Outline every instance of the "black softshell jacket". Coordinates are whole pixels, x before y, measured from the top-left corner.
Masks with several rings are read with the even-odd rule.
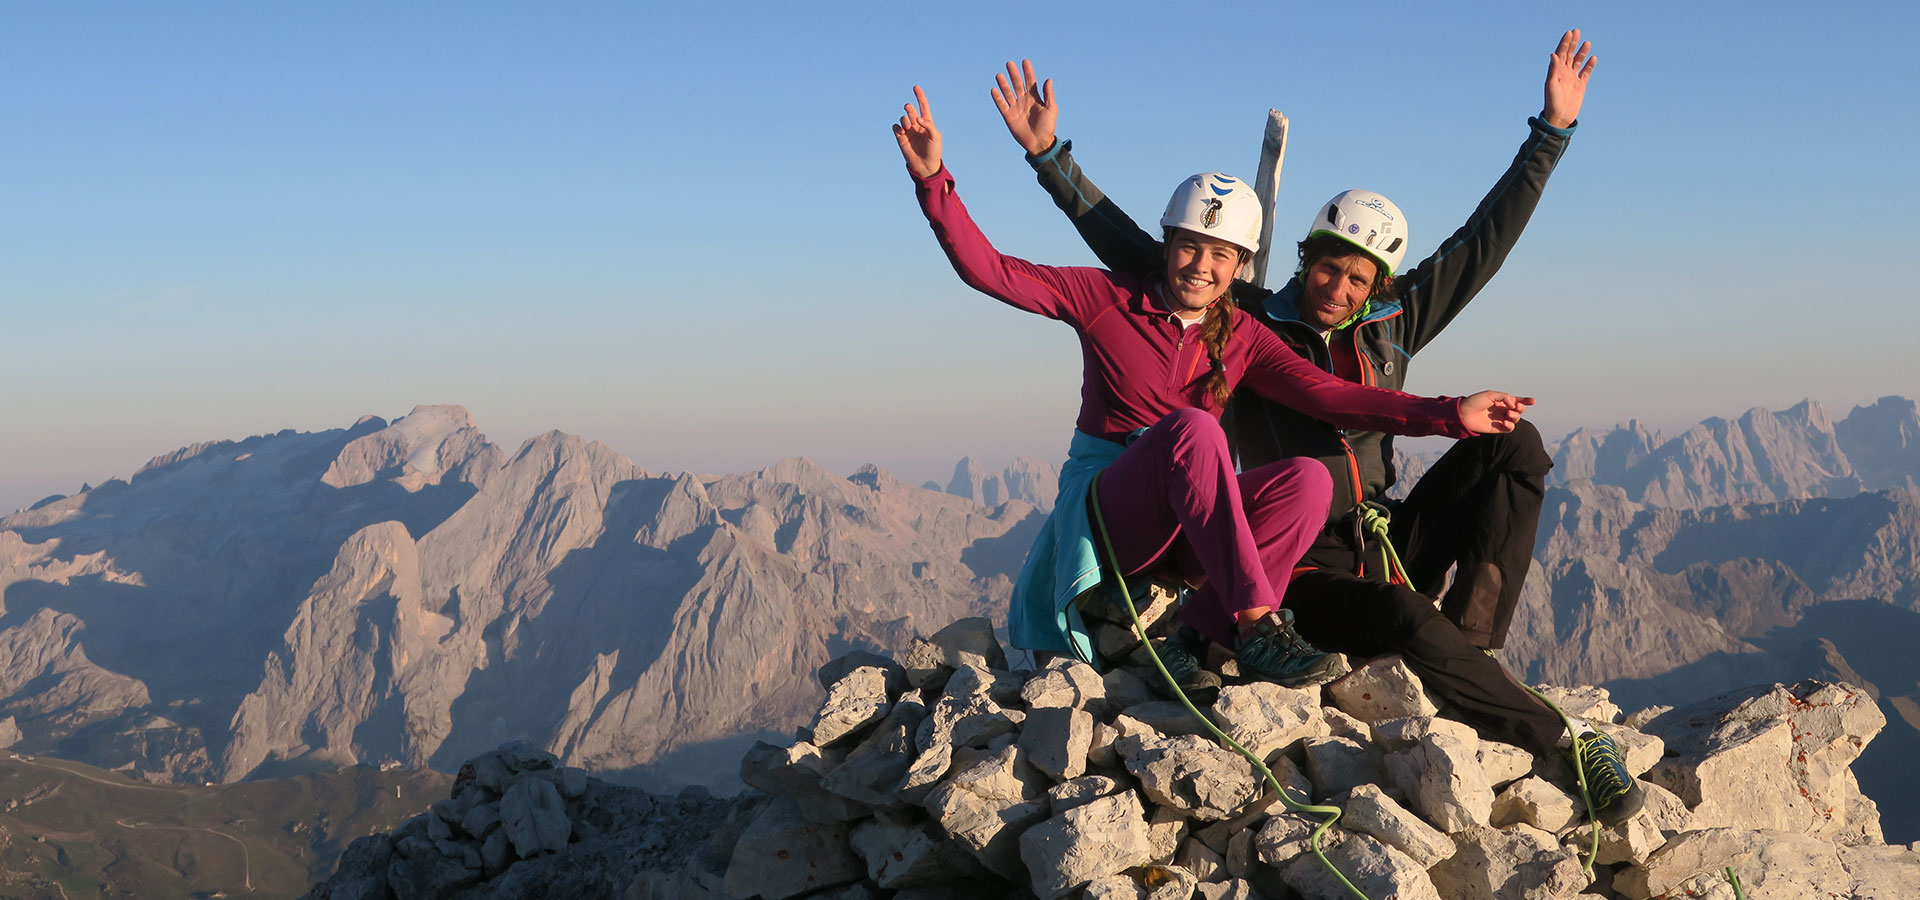
[[[1513,161],[1467,220],[1431,255],[1393,280],[1393,301],[1374,300],[1359,319],[1321,339],[1318,330],[1297,318],[1295,300],[1302,288],[1297,277],[1272,294],[1245,282],[1235,282],[1234,293],[1239,303],[1305,357],[1332,372],[1334,354],[1348,355],[1344,369],[1358,372],[1363,384],[1401,390],[1411,358],[1445,328],[1500,268],[1533,213],[1547,181],[1566,148],[1574,128],[1558,129],[1534,116],[1527,137]],[[1374,432],[1341,431],[1297,411],[1244,391],[1234,397],[1222,422],[1242,471],[1289,457],[1312,456],[1327,465],[1335,481],[1329,524],[1343,521],[1359,501],[1378,499],[1394,482],[1392,436]],[[1107,269],[1152,277],[1165,272],[1161,241],[1142,229],[1087,178],[1072,157],[1071,142],[1059,141],[1046,153],[1027,156],[1041,183]]]

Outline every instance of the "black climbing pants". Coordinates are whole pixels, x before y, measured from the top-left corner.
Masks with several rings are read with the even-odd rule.
[[[1293,611],[1300,634],[1320,649],[1365,657],[1397,652],[1440,700],[1498,738],[1540,753],[1553,749],[1563,728],[1557,716],[1512,679],[1500,664],[1480,650],[1501,647],[1530,564],[1544,492],[1544,479],[1552,464],[1535,427],[1524,421],[1510,434],[1481,436],[1458,442],[1419,481],[1404,501],[1392,509],[1389,532],[1412,586],[1388,584],[1375,542],[1358,549],[1350,522],[1325,528],[1300,564],[1314,569],[1296,575],[1285,591],[1283,604]],[[1456,565],[1455,581],[1437,609],[1432,598]]]
[[[1294,612],[1296,630],[1317,648],[1363,658],[1398,653],[1440,703],[1452,708],[1461,718],[1499,740],[1518,745],[1538,755],[1552,752],[1564,728],[1557,715],[1510,677],[1502,665],[1468,640],[1425,596],[1402,586],[1367,580],[1337,570],[1321,569],[1296,575],[1285,593],[1284,606]]]
[[[1413,588],[1437,598],[1450,568],[1455,569],[1454,582],[1441,601],[1441,610],[1478,648],[1501,648],[1530,565],[1544,494],[1545,476],[1553,465],[1534,426],[1523,420],[1512,433],[1480,436],[1458,442],[1423,475],[1404,501],[1391,506],[1389,533]],[[1354,516],[1323,529],[1299,565],[1358,574],[1371,581],[1386,581],[1378,544],[1370,538],[1357,550],[1360,537]]]
[[[1389,533],[1414,588],[1430,596],[1438,596],[1449,569],[1457,566],[1453,583],[1441,601],[1441,610],[1477,647],[1501,649],[1532,559],[1547,474],[1553,465],[1536,428],[1523,419],[1512,433],[1480,436],[1458,442],[1420,478],[1406,498],[1392,509]]]

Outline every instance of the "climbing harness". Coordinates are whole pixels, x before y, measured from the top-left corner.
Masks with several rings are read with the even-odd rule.
[[[1217,739],[1237,752],[1255,767],[1288,809],[1295,812],[1320,814],[1328,816],[1310,833],[1310,847],[1315,857],[1344,887],[1360,900],[1370,900],[1327,858],[1320,845],[1323,834],[1342,816],[1342,810],[1336,806],[1295,802],[1263,761],[1221,730],[1194,706],[1156,654],[1148,654],[1150,661],[1188,712]],[[1145,629],[1140,621],[1111,541],[1098,498],[1099,475],[1096,475],[1089,491],[1091,511],[1118,586],[1118,593],[1123,600],[1138,636],[1144,642],[1148,640]]]
[[[1515,679],[1518,684],[1550,708],[1559,717],[1567,731],[1573,752],[1573,765],[1591,825],[1590,845],[1583,863],[1583,873],[1591,877],[1599,846],[1600,826],[1585,773],[1583,745],[1568,715],[1542,692]],[[1377,503],[1365,502],[1356,507],[1362,534],[1376,537],[1381,548],[1383,569],[1391,582],[1410,586],[1410,582],[1389,536],[1390,513]]]

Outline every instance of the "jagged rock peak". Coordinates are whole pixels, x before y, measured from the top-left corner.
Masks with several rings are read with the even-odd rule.
[[[136,470],[133,477],[137,479],[150,470],[158,469],[196,457],[208,452],[233,446],[237,442],[223,439],[196,443],[152,458]]]
[[[765,481],[791,483],[809,490],[841,485],[845,480],[805,457],[789,457],[780,460],[758,471],[755,477]]]

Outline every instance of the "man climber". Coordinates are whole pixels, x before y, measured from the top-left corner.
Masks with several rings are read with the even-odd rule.
[[[1387,519],[1382,497],[1395,479],[1390,435],[1338,430],[1283,405],[1243,393],[1235,396],[1223,423],[1238,465],[1247,469],[1291,457],[1317,457],[1333,474],[1334,496],[1329,517],[1284,593],[1298,632],[1319,649],[1365,657],[1398,652],[1439,699],[1497,738],[1542,753],[1567,742],[1559,716],[1508,675],[1491,653],[1502,646],[1530,563],[1550,459],[1535,428],[1525,421],[1511,433],[1462,439],[1429,469]],[[1409,247],[1406,219],[1392,202],[1370,191],[1345,191],[1316,210],[1293,278],[1273,293],[1236,281],[1234,298],[1303,356],[1343,379],[1400,390],[1413,355],[1437,336],[1496,273],[1527,223],[1572,134],[1596,60],[1575,29],[1564,34],[1551,54],[1541,115],[1529,119],[1529,134],[1515,158],[1463,226],[1416,266],[1394,276]],[[1039,83],[1030,64],[1008,65],[992,97],[1043,186],[1105,266],[1117,272],[1150,273],[1165,265],[1161,245],[1092,184],[1073,159],[1070,142],[1055,140],[1058,111],[1050,81]],[[1596,815],[1609,824],[1625,820],[1644,800],[1610,739],[1576,719],[1576,755],[1593,786]],[[1405,564],[1401,572],[1382,550],[1381,531]],[[1437,611],[1430,595],[1438,595],[1450,569],[1456,574]]]

